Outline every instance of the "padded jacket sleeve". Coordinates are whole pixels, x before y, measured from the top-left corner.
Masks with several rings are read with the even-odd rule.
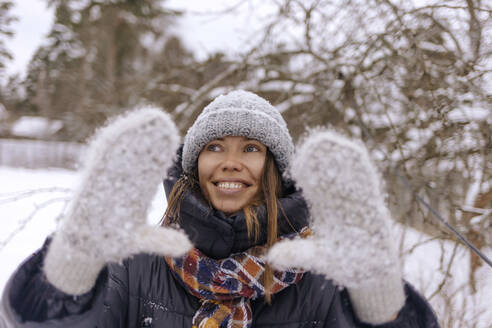
[[[69,327],[75,328],[97,326],[110,328],[115,327],[126,327],[127,287],[127,273],[125,267],[113,265],[110,274],[107,268],[101,272],[94,288],[89,292],[83,295],[75,296],[63,293],[50,284],[46,279],[42,270],[43,260],[50,240],[47,240],[42,248],[27,259],[11,277],[4,290],[1,302],[1,308],[7,327],[35,328],[40,327],[48,328]],[[106,301],[111,299],[111,307]]]
[[[440,328],[437,319],[431,307],[425,299],[409,284],[405,283],[404,287],[406,296],[406,302],[395,320],[379,325],[372,325],[358,321],[357,317],[353,311],[348,293],[346,289],[341,290],[335,297],[331,307],[327,317],[332,319],[325,321],[325,328],[332,327],[330,321],[338,317],[340,321],[348,322],[347,327],[368,328]]]

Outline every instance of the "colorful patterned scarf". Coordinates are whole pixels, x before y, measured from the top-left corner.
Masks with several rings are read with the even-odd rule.
[[[264,278],[265,270],[265,263],[259,258],[266,251],[265,247],[258,246],[252,248],[245,252],[232,255],[228,258],[217,260],[208,257],[195,248],[181,258],[165,258],[174,275],[187,290],[191,294],[199,298],[201,302],[201,306],[194,316],[192,322],[192,327],[203,328],[221,327],[228,328],[244,328],[251,327],[252,319],[252,313],[250,301],[265,296]],[[287,271],[273,271],[273,282],[270,290],[272,295],[289,286],[298,282],[303,277],[303,271],[297,270],[289,270]]]

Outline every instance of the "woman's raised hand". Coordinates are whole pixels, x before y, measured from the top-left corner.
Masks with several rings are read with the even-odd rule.
[[[181,256],[193,246],[183,232],[169,228],[153,227],[146,224],[147,211],[158,186],[171,164],[179,144],[179,137],[176,127],[168,115],[157,109],[145,108],[118,118],[97,132],[87,150],[80,184],[50,245],[44,264],[44,271],[48,281],[63,292],[76,295],[85,293],[92,288],[101,269],[107,262],[119,262],[132,255],[140,252],[155,253],[171,256]]]
[[[373,323],[389,321],[404,304],[404,294],[398,258],[390,236],[388,224],[390,217],[389,211],[386,206],[378,172],[371,162],[367,151],[363,144],[348,139],[334,132],[319,130],[311,133],[298,148],[292,163],[291,172],[293,179],[302,190],[305,198],[309,205],[312,223],[313,236],[304,239],[284,240],[273,246],[267,256],[267,260],[277,268],[299,267],[319,273],[348,288],[355,310],[361,320]],[[369,303],[380,305],[375,307]]]

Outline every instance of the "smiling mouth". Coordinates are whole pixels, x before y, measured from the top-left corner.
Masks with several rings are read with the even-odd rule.
[[[213,184],[217,187],[223,190],[225,190],[234,191],[243,189],[248,187],[251,186],[247,184],[242,182],[214,182]]]

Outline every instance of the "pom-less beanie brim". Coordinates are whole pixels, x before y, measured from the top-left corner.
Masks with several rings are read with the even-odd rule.
[[[289,164],[294,148],[292,141],[285,122],[278,111],[264,99],[250,92],[242,91],[235,91],[217,98],[205,108],[189,130],[185,138],[182,161],[183,169],[186,173],[191,173],[196,166],[198,157],[204,146],[211,141],[226,136],[240,136],[257,140],[263,143],[273,155],[280,171],[284,172]]]

